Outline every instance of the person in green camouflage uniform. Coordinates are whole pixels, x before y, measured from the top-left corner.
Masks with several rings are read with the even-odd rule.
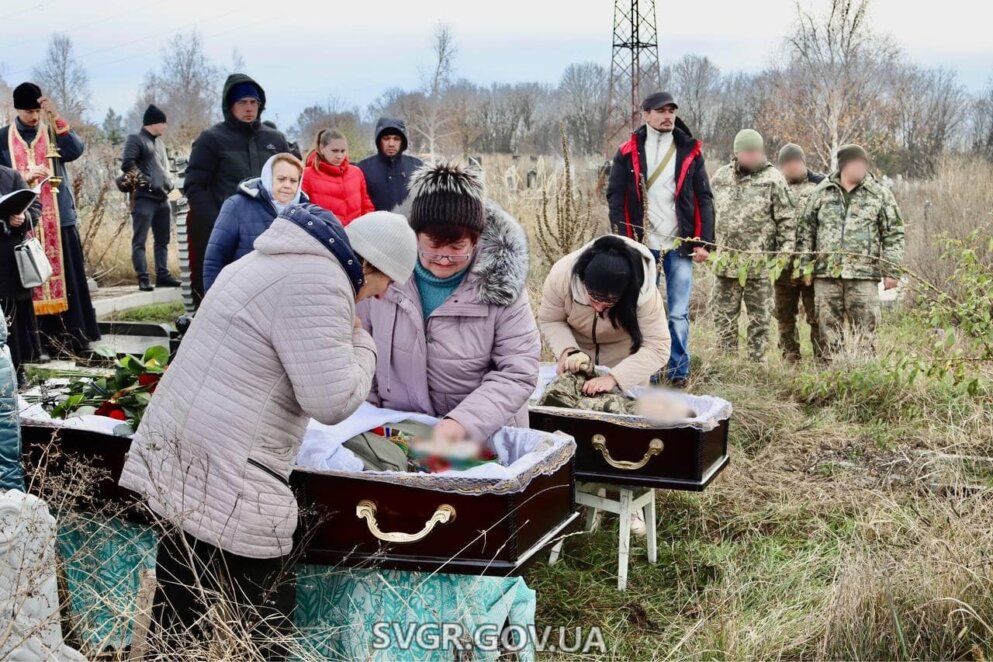
[[[797,250],[802,253],[801,268],[807,282],[813,282],[815,290],[815,306],[827,353],[832,356],[839,350],[847,326],[871,348],[880,316],[878,284],[882,278],[885,289],[896,288],[904,250],[904,223],[892,192],[868,172],[868,155],[859,145],[845,145],[837,151],[838,170],[816,187],[798,221]]]
[[[801,357],[797,320],[801,303],[810,329],[814,357],[820,359],[823,353],[814,301],[814,287],[804,283],[801,276],[794,271],[796,266],[791,260],[774,284],[775,314],[779,332],[779,344],[785,360],[796,363]],[[798,145],[789,142],[781,148],[778,155],[779,168],[787,182],[798,214],[802,211],[811,193],[825,177],[807,168],[804,150]]]
[[[720,347],[727,353],[737,354],[739,317],[743,304],[748,314],[747,346],[750,359],[761,362],[765,355],[771,316],[772,288],[768,271],[769,261],[774,260],[777,253],[792,253],[795,246],[795,207],[785,180],[778,170],[766,159],[762,136],[750,128],[738,132],[734,142],[734,159],[715,173],[711,183],[714,196],[716,236],[719,259],[716,271],[717,278],[712,302]]]

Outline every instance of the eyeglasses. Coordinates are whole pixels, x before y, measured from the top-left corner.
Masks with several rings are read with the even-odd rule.
[[[616,297],[595,294],[587,290],[587,297],[591,303],[595,303],[608,306],[613,306],[618,303],[619,299]]]
[[[433,263],[442,264],[446,261],[450,264],[460,264],[466,262],[472,257],[472,253],[464,254],[437,254],[420,251],[419,253],[421,257]]]

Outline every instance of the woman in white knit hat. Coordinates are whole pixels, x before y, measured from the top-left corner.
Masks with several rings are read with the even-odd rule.
[[[277,644],[288,628],[296,594],[290,550],[297,521],[297,503],[287,481],[309,418],[333,425],[348,417],[368,396],[376,364],[375,344],[356,318],[356,302],[381,295],[393,281],[403,282],[410,278],[417,256],[415,234],[402,216],[380,211],[355,219],[346,230],[325,210],[309,205],[288,207],[256,241],[254,251],[225,268],[208,293],[169,370],[164,375],[134,437],[119,484],[143,495],[150,509],[169,525],[158,547],[155,619],[165,636],[209,636],[195,631],[212,593],[221,592],[246,609],[240,616],[257,641],[270,643],[263,655],[270,660],[286,654]]]

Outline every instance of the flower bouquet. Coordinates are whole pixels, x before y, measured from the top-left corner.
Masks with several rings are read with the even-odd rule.
[[[89,414],[108,417],[127,423],[132,431],[136,429],[157,385],[168,365],[170,351],[164,346],[154,346],[147,349],[141,358],[129,355],[116,360],[114,374],[104,377],[80,379],[69,384],[67,396],[50,412],[53,418],[64,418]]]

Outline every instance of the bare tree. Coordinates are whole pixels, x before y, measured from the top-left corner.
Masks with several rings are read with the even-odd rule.
[[[897,50],[890,40],[872,31],[868,19],[869,0],[831,0],[826,14],[818,15],[797,6],[798,20],[794,31],[787,39],[787,51],[791,62],[782,78],[783,87],[777,93],[805,127],[810,146],[824,163],[835,167],[837,148],[845,143],[858,141],[867,142],[880,118],[881,105],[886,99],[885,90],[897,57]]]
[[[601,65],[591,62],[569,65],[563,74],[559,87],[559,102],[564,112],[562,120],[569,138],[575,150],[582,154],[598,154],[602,149],[606,138],[609,108],[609,71]]]
[[[64,34],[52,34],[45,59],[42,64],[34,69],[34,76],[42,90],[44,95],[52,99],[62,116],[72,122],[79,122],[87,109],[89,102],[88,76],[75,55],[71,38]]]
[[[168,44],[164,53],[160,72],[148,72],[143,88],[129,117],[129,127],[136,130],[140,124],[141,115],[148,103],[154,103],[163,109],[170,121],[169,142],[187,145],[218,117],[221,104],[220,97],[221,70],[206,58],[199,33],[193,32],[176,35]]]
[[[364,129],[358,108],[348,108],[344,100],[332,94],[324,104],[316,104],[306,107],[298,116],[292,132],[300,143],[301,147],[305,153],[314,147],[317,134],[320,130],[334,128],[339,130],[348,138],[350,159],[354,162],[370,151],[370,147],[363,141]]]
[[[454,59],[457,51],[454,40],[454,33],[449,25],[439,24],[432,37],[434,60],[432,68],[424,77],[423,88],[421,96],[412,107],[413,130],[423,139],[426,151],[432,159],[438,151],[439,142],[449,135],[451,131],[450,125],[452,118],[451,109],[446,106],[445,94],[451,84],[454,67]]]
[[[902,149],[901,171],[913,176],[932,176],[939,161],[965,120],[967,107],[967,97],[954,72],[947,69],[924,70],[916,66],[908,65],[899,72],[894,81],[894,104],[897,121],[895,136]]]
[[[988,88],[970,104],[969,113],[970,117],[969,128],[969,145],[972,150],[993,162],[993,79],[991,79]]]
[[[720,92],[721,80],[721,70],[707,57],[687,53],[678,63],[665,67],[669,71],[662,77],[669,78],[671,88],[679,105],[679,113],[691,130],[709,140],[712,135]]]

